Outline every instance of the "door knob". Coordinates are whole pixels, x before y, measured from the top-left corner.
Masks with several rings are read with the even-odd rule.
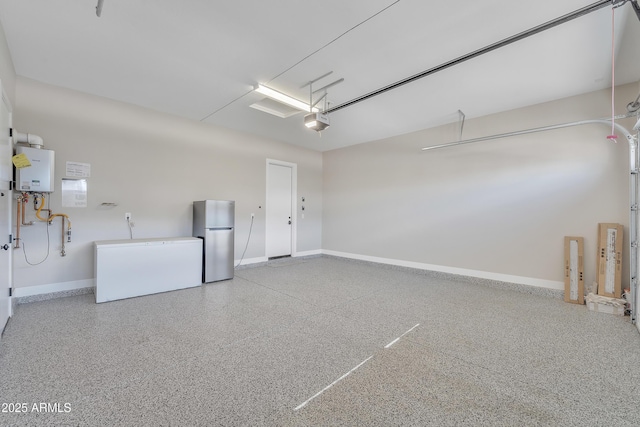
[[[4,249],[2,250],[7,250],[9,249],[9,245],[7,244],[2,245],[4,246],[0,246],[0,248]]]
[[[292,223],[290,219],[288,222],[288,225],[292,225],[290,224]]]

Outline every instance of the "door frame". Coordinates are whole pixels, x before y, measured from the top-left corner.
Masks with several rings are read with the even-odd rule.
[[[8,288],[9,294],[6,308],[8,315],[7,323],[13,315],[14,299],[12,296],[14,284],[13,281],[13,244],[9,241],[10,248],[7,252],[9,268],[7,272],[0,272],[0,274],[5,274],[8,281]],[[4,236],[5,230],[0,230],[0,245],[7,243],[6,237],[13,236],[13,219],[12,215],[13,209],[13,193],[10,182],[1,181],[0,184],[0,190],[6,191],[8,199],[8,216],[7,220],[9,225],[8,236]],[[0,101],[6,108],[8,115],[8,127],[12,127],[13,112],[11,103],[5,91],[1,81],[0,82]],[[9,146],[13,147],[13,139],[9,136]],[[2,334],[5,324],[0,324],[0,332]],[[1,288],[0,292],[5,292]]]
[[[296,256],[297,250],[297,168],[297,164],[289,162],[266,158],[266,178],[265,201],[265,258],[268,258],[268,227],[266,210],[269,209],[269,186],[270,182],[269,171],[269,165],[274,165],[287,167],[291,168],[292,179],[291,192],[291,207],[292,211],[291,238],[291,257]]]

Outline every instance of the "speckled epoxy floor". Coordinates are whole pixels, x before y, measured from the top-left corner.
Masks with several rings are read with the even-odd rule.
[[[561,299],[515,292],[434,276],[327,257],[292,259],[237,271],[234,280],[179,291],[96,305],[91,294],[19,305],[0,342],[0,401],[5,411],[25,402],[27,413],[0,413],[0,425],[163,426],[260,426],[489,425],[640,426],[640,335],[628,319],[589,311],[585,307],[564,303]],[[364,364],[298,410],[294,409],[367,359]],[[47,412],[35,411],[33,404],[48,403]],[[402,335],[391,347],[384,347]]]

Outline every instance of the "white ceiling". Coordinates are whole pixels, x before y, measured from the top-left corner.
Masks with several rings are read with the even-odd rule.
[[[334,74],[316,83],[315,88],[343,77],[346,81],[330,89],[328,99],[335,106],[593,3],[595,0],[540,0],[533,2],[490,0],[427,1],[421,0],[271,0],[220,1],[194,0],[105,0],[101,18],[95,15],[96,0],[1,0],[0,15],[17,74],[32,79],[93,94],[322,151],[375,140],[455,121],[460,109],[470,118],[610,87],[611,83],[611,10],[610,6],[526,39],[330,114],[331,126],[319,136],[303,126],[303,113],[282,119],[248,107],[264,97],[251,90],[259,82],[308,102],[308,89],[300,88],[307,82],[332,70]],[[616,10],[616,84],[640,81],[640,22],[628,3]]]

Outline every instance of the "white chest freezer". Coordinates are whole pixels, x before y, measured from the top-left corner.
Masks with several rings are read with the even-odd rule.
[[[96,241],[95,246],[96,302],[98,303],[145,295],[198,286],[202,285],[202,239],[188,237],[166,238]]]

